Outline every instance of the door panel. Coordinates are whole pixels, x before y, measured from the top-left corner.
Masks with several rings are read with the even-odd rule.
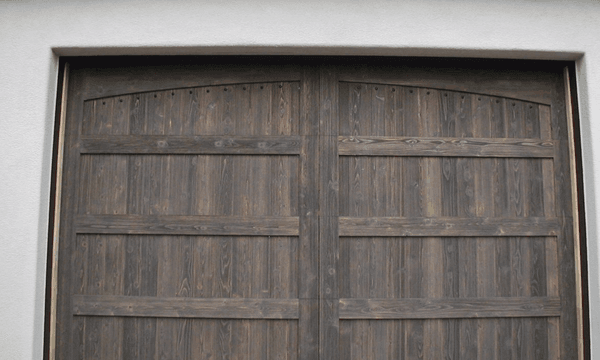
[[[317,304],[314,244],[317,223],[309,218],[316,213],[316,187],[310,164],[316,163],[310,144],[317,119],[299,107],[316,108],[305,90],[313,87],[314,76],[297,66],[282,79],[276,66],[263,66],[261,77],[239,64],[230,64],[234,76],[216,81],[217,63],[178,71],[168,67],[113,68],[103,73],[73,66],[68,118],[70,173],[66,186],[77,190],[66,198],[65,219],[71,219],[63,230],[61,277],[63,300],[71,309],[62,313],[61,332],[57,353],[59,358],[102,359],[272,358],[315,359],[318,324],[312,313]],[[125,88],[120,80],[108,80],[114,75],[141,71]],[[165,84],[178,84],[176,88],[164,88]],[[113,96],[94,97],[107,92]]]
[[[545,63],[490,62],[382,59],[182,58],[173,60],[113,59],[104,63],[74,59],[70,70],[59,249],[57,359],[80,359],[573,359],[576,342],[572,222],[561,66]]]
[[[547,105],[488,95],[398,84],[365,82],[369,71],[363,71],[361,82],[338,81],[339,97],[339,272],[340,359],[453,358],[460,359],[557,358],[556,345],[560,340],[555,329],[559,320],[561,305],[557,290],[557,240],[560,224],[555,214],[553,159],[557,150],[551,136],[550,109]]]

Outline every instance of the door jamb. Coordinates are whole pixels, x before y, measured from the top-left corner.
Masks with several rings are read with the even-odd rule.
[[[586,231],[582,164],[580,124],[574,62],[570,62],[563,70],[565,97],[565,108],[568,131],[570,174],[571,181],[573,229],[576,293],[577,341],[578,360],[591,359],[590,335],[589,302],[587,260]]]
[[[57,289],[58,281],[58,258],[62,185],[66,113],[69,70],[69,64],[64,58],[60,58],[59,63],[55,118],[52,157],[52,167],[50,195],[49,217],[46,274],[44,330],[44,338],[43,353],[44,359],[55,360],[56,334]]]

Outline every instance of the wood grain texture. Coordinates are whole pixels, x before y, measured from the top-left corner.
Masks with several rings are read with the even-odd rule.
[[[257,154],[296,155],[300,153],[301,141],[300,136],[263,136],[259,137],[223,136],[169,136],[155,135],[151,136],[133,135],[125,136],[86,136],[81,138],[81,152],[91,154]]]
[[[410,299],[404,298],[400,300],[384,299],[356,299],[340,298],[340,319],[430,319],[453,318],[491,318],[514,317],[560,317],[560,299],[556,297],[512,297],[510,298],[446,298]]]
[[[338,89],[335,76],[335,68],[331,67],[320,68],[319,107],[319,232],[319,358],[335,360],[339,358],[339,327],[338,304],[339,292],[338,277],[339,243],[337,214],[338,210],[339,186],[337,146],[338,126],[337,122],[338,100]]]
[[[108,234],[145,234],[204,235],[285,235],[298,236],[298,217],[236,217],[214,216],[184,216],[166,215],[150,216],[128,215],[78,215],[76,221],[77,233]]]
[[[497,219],[493,218],[457,218],[453,217],[421,218],[377,217],[364,218],[354,217],[340,217],[340,236],[448,236],[453,237],[460,236],[464,237],[505,236],[556,236],[559,230],[558,219],[548,218],[527,218],[527,220],[520,218]]]
[[[108,72],[92,73],[88,75],[84,93],[84,99],[92,99],[133,93],[177,89],[187,90],[187,88],[201,86],[230,86],[241,83],[248,84],[270,82],[277,83],[281,82],[298,81],[302,76],[296,64],[285,60],[279,61],[272,61],[268,64],[258,58],[249,57],[236,59],[224,57],[200,57],[195,60],[181,59],[186,65],[172,65],[173,58],[152,60],[145,58],[111,61],[104,60],[100,66],[111,70]]]
[[[297,299],[256,299],[246,298],[242,299],[220,298],[205,299],[173,297],[158,297],[94,295],[75,295],[73,299],[73,314],[80,316],[109,316],[158,317],[191,318],[264,319],[299,319],[299,303]]]
[[[320,313],[319,300],[320,280],[318,256],[320,251],[319,244],[319,186],[320,182],[319,173],[320,166],[319,157],[319,103],[320,99],[319,91],[320,83],[318,70],[308,66],[303,69],[303,77],[300,104],[301,111],[300,130],[302,137],[302,143],[300,153],[299,176],[299,190],[298,211],[300,219],[299,240],[298,279],[298,296],[300,300],[300,306],[298,326],[298,358],[304,360],[316,359],[319,355],[319,319]]]
[[[531,68],[525,69],[524,65],[507,68],[505,63],[503,69],[495,68],[492,72],[476,60],[469,61],[464,59],[442,59],[425,62],[421,59],[411,59],[401,62],[396,59],[384,59],[370,59],[367,64],[346,64],[340,67],[339,73],[340,81],[356,83],[364,82],[366,78],[372,83],[381,86],[390,85],[398,87],[405,86],[432,88],[442,90],[472,93],[520,99],[546,104],[550,104],[552,100],[551,92],[549,88],[551,82],[544,76],[543,65],[536,66],[532,63]]]
[[[439,157],[496,157],[553,158],[555,144],[552,140],[514,139],[472,138],[426,137],[393,137],[359,136],[348,137],[339,136],[339,154],[350,156],[416,156]]]
[[[559,220],[543,212],[544,194],[542,189],[548,182],[543,173],[543,164],[553,158],[554,140],[541,152],[519,151],[515,143],[541,144],[539,105],[514,100],[426,88],[415,88],[373,83],[340,83],[340,134],[338,138],[340,161],[340,236],[344,236],[340,246],[340,295],[343,299],[376,298],[386,294],[385,289],[393,289],[406,278],[405,290],[385,296],[388,304],[402,301],[414,283],[416,297],[429,299],[444,298],[473,299],[496,296],[495,288],[504,296],[544,296],[546,283],[545,244],[555,240],[560,228]],[[382,323],[377,320],[345,320],[340,323],[341,351],[348,358],[370,358],[388,353],[390,346],[381,339],[397,329],[402,329],[406,348],[403,355],[432,358],[503,358],[505,351],[526,358],[535,351],[540,356],[546,356],[548,323],[557,319],[555,310],[553,317],[539,319],[507,320],[491,317],[484,320],[462,319],[404,321]],[[399,271],[406,277],[385,276],[394,272],[388,262],[403,264]],[[392,243],[405,250],[406,256],[399,257],[389,250]],[[412,221],[420,222],[418,234],[408,230]],[[540,227],[525,225],[530,220],[547,224]],[[485,151],[467,149],[471,142]],[[399,200],[403,206],[399,213],[393,204]],[[403,168],[402,177],[395,173],[395,167]],[[531,238],[538,231],[547,238]],[[414,144],[416,151],[408,150],[410,141]],[[445,151],[436,156],[437,146]],[[419,236],[424,238],[403,238],[407,236]],[[501,347],[508,341],[513,345]],[[543,160],[532,160],[541,155]]]
[[[245,59],[205,58],[197,65],[128,64],[98,63],[93,70],[75,65],[69,95],[65,147],[65,185],[61,231],[59,294],[67,289],[57,306],[57,354],[61,358],[151,358],[424,359],[568,359],[574,341],[573,276],[572,217],[564,204],[570,204],[570,172],[561,88],[562,75],[539,62],[534,67],[485,67],[478,62],[384,59],[302,59]],[[142,297],[158,316],[117,315],[114,309],[127,313],[129,299]],[[89,314],[73,314],[73,299],[123,299],[91,309]],[[286,303],[289,318],[259,318],[278,302]],[[239,312],[256,314],[250,319]]]

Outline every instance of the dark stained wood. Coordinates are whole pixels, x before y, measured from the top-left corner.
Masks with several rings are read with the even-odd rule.
[[[73,299],[73,314],[80,316],[119,316],[152,317],[195,318],[259,319],[299,319],[299,303],[297,299],[253,299],[247,298],[241,299],[219,298],[204,299],[172,297],[141,297],[98,295],[75,295]]]
[[[144,216],[134,215],[78,215],[75,222],[77,233],[106,234],[151,234],[196,235],[285,235],[298,236],[298,217],[237,217],[215,216],[185,216],[163,215]]]
[[[177,89],[187,90],[194,87],[203,86],[230,86],[241,83],[248,84],[269,82],[276,83],[292,81],[298,81],[302,76],[297,66],[275,61],[269,65],[257,58],[237,59],[217,57],[209,58],[203,57],[195,61],[183,60],[188,64],[163,66],[172,61],[158,60],[152,65],[140,66],[140,59],[136,60],[132,58],[128,65],[121,59],[112,62],[104,60],[103,66],[109,68],[109,72],[90,73],[87,79],[83,96],[85,100],[133,93]],[[242,83],[239,79],[244,79]]]
[[[443,277],[439,276],[443,271],[443,239],[435,237],[422,238],[422,250],[423,258],[430,260],[421,262],[423,272],[422,287],[422,295],[427,298],[434,299],[443,297]],[[422,183],[420,184],[422,201],[421,206],[421,211],[424,217],[438,217],[442,214],[441,197],[442,158],[436,157],[426,157],[421,159],[421,174]],[[433,89],[417,89],[419,102],[418,113],[420,120],[420,136],[425,137],[441,136],[440,107],[440,93]],[[423,324],[423,358],[443,358],[442,346],[436,346],[444,336],[444,327],[441,319],[426,319]]]
[[[437,137],[433,138],[419,137],[369,137],[363,136],[347,137],[339,136],[339,155],[364,156],[413,156],[458,157],[513,157],[536,158],[553,158],[555,143],[551,141],[545,141],[525,139],[459,138]]]
[[[231,137],[225,136],[151,136],[129,135],[127,136],[87,136],[82,138],[82,153],[97,154],[280,154],[299,154],[301,145],[300,136]]]
[[[459,253],[461,238],[446,238],[444,242],[443,259],[442,263],[444,287],[443,297],[456,298],[460,297],[461,263],[462,258]],[[458,208],[458,199],[460,195],[458,187],[457,165],[459,158],[442,158],[441,171],[441,211],[439,215],[456,217],[459,213]],[[451,92],[440,94],[441,103],[439,108],[441,128],[440,135],[446,137],[457,137],[457,124],[463,95]],[[461,332],[460,331],[463,321],[448,319],[446,323],[445,333],[443,338],[448,359],[460,359]]]
[[[520,218],[497,219],[493,218],[461,218],[449,217],[425,218],[373,217],[367,218],[351,217],[340,217],[340,236],[464,236],[474,236],[478,237],[487,236],[556,236],[560,228],[556,218],[527,218],[527,220]]]
[[[559,219],[543,211],[544,188],[554,188],[543,174],[553,171],[544,164],[551,160],[530,161],[541,153],[518,155],[519,149],[503,155],[501,148],[488,156],[496,159],[467,159],[482,154],[470,150],[455,154],[452,149],[438,156],[404,150],[407,144],[395,145],[395,141],[414,140],[418,147],[420,139],[444,146],[451,140],[456,144],[483,140],[490,144],[514,144],[512,138],[542,144],[540,105],[508,99],[497,99],[481,95],[439,91],[431,88],[420,89],[364,82],[340,83],[340,122],[339,153],[344,156],[340,161],[340,235],[348,237],[341,242],[340,267],[340,289],[342,297],[375,298],[381,296],[380,290],[395,284],[385,279],[386,263],[393,255],[386,249],[392,242],[408,249],[410,267],[403,267],[408,283],[414,283],[419,297],[445,297],[486,298],[495,295],[496,285],[502,296],[544,296],[546,279],[546,244],[555,240],[559,230]],[[559,318],[530,319],[525,315],[524,320],[447,320],[443,323],[433,320],[394,323],[394,326],[408,326],[405,339],[409,356],[440,358],[494,358],[507,348],[499,345],[510,341],[509,353],[528,358],[534,350],[543,357],[548,353],[548,324]],[[371,320],[345,320],[340,323],[342,354],[349,358],[367,358],[388,352],[383,334],[390,334],[390,325]],[[400,188],[400,198],[404,204],[404,212],[398,213],[383,200],[388,192],[395,194]],[[421,222],[423,228],[441,226],[438,230],[413,233],[402,226],[413,221]],[[394,112],[422,121],[403,122],[402,129],[389,124],[389,119],[397,118]],[[526,226],[528,220],[543,223],[541,234],[548,238],[527,238],[538,234],[528,232],[537,226]],[[391,164],[399,164],[404,170],[403,176],[394,175]],[[556,144],[552,141],[542,158],[553,159],[552,149]],[[422,236],[422,240],[396,238],[387,240],[386,236]],[[455,224],[488,224],[468,230]],[[440,291],[437,280],[443,272],[445,281]],[[406,94],[400,104],[395,99],[397,94]],[[399,158],[425,155],[430,159]],[[501,271],[494,271],[494,263],[499,263]],[[375,236],[386,245],[376,245]],[[373,293],[362,289],[378,289]],[[418,101],[410,102],[411,94]],[[468,237],[453,240],[452,236]],[[434,236],[444,236],[442,242]],[[389,255],[380,259],[382,253]]]
[[[126,244],[125,249],[124,296],[156,296],[157,290],[157,281],[158,258],[156,242],[154,238],[145,239],[139,236],[134,236],[129,239]],[[134,318],[124,320],[124,347],[123,358],[142,359],[146,357],[153,357],[156,349],[155,343],[156,339],[156,319],[150,318]]]
[[[495,248],[498,241],[493,238],[477,238],[476,243],[477,273],[477,298],[488,298],[496,296],[498,263]],[[493,194],[490,190],[489,174],[493,172],[493,161],[474,160],[474,198],[476,203],[474,215],[478,217],[494,217],[493,200]],[[471,95],[471,112],[473,120],[473,137],[492,137],[492,113],[491,98],[486,96]],[[499,321],[496,317],[478,321],[477,344],[486,344],[485,346],[479,345],[477,351],[477,358],[495,359],[498,351],[497,335],[499,326]]]
[[[457,197],[456,212],[458,217],[465,218],[474,218],[476,214],[476,187],[478,175],[486,176],[475,172],[475,159],[465,158],[458,158],[456,162],[456,189]],[[458,257],[463,260],[459,265],[459,276],[458,293],[461,298],[476,298],[478,285],[477,278],[480,263],[476,261],[478,237],[458,239]],[[454,94],[456,116],[455,127],[456,136],[467,138],[473,137],[474,129],[480,125],[478,119],[473,117],[473,97],[468,94]],[[460,339],[459,358],[476,358],[480,346],[485,345],[478,343],[480,329],[476,321],[471,319],[462,320],[458,327]]]
[[[64,186],[58,274],[57,351],[58,358],[146,358],[431,359],[571,359],[568,349],[576,344],[572,226],[569,162],[561,72],[542,63],[485,67],[501,63],[392,59],[300,59],[216,58],[193,58],[201,62],[163,66],[167,59],[100,64],[91,69],[75,64],[72,69],[66,125]]]
[[[319,157],[319,92],[320,84],[318,71],[308,66],[303,69],[303,78],[300,103],[301,110],[300,131],[303,140],[300,152],[299,181],[299,199],[298,203],[300,223],[298,244],[299,248],[298,295],[300,302],[298,328],[302,331],[298,331],[298,358],[302,360],[319,359],[319,317],[320,313],[319,300],[319,261],[319,171],[320,166]]]
[[[381,66],[376,66],[377,60],[371,59],[365,64],[350,64],[340,68],[340,80],[347,82],[364,82],[366,78],[372,84],[418,87],[455,91],[520,99],[547,104],[552,102],[550,87],[551,83],[540,69],[533,64],[526,71],[522,65],[517,69],[503,69],[495,68],[491,71],[475,61],[462,60],[455,60],[453,64],[447,59],[441,59],[427,63],[421,59],[402,61],[395,59],[380,60]]]
[[[403,207],[402,216],[407,217],[423,217],[422,198],[420,187],[423,183],[422,174],[420,170],[420,161],[416,158],[403,158],[402,162],[403,196]],[[404,246],[403,256],[405,260],[406,273],[404,275],[405,283],[402,297],[413,298],[423,297],[422,284],[424,272],[421,259],[423,252],[423,245],[421,239],[410,239]],[[410,359],[418,359],[423,357],[425,329],[423,320],[406,322],[404,328],[405,358]],[[419,122],[414,121],[414,114],[418,114],[419,104],[417,92],[413,87],[404,90],[401,100],[403,104],[403,131],[405,136],[422,136]]]
[[[453,318],[486,318],[509,317],[560,317],[560,299],[556,297],[549,298],[543,297],[513,297],[509,298],[473,298],[405,299],[398,300],[384,299],[340,299],[340,319],[430,319]]]
[[[335,67],[325,67],[320,70],[319,107],[319,255],[319,295],[320,299],[319,312],[319,358],[335,360],[339,358],[339,321],[338,310],[339,288],[337,270],[338,272],[339,248],[338,223],[338,196],[339,188],[337,142],[338,131],[337,126],[338,94],[335,76]]]

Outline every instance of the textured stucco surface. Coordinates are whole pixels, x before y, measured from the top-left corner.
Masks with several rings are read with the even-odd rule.
[[[486,1],[466,0],[447,1],[421,0],[388,1],[382,0],[284,1],[176,1],[0,1],[0,231],[0,359],[42,359],[45,271],[52,140],[58,55],[140,54],[334,54],[338,55],[455,56],[556,59],[577,60],[587,217],[593,354],[600,354],[600,254],[596,241],[600,199],[596,189],[600,184],[600,30],[600,3],[596,0],[583,1],[505,0]]]

